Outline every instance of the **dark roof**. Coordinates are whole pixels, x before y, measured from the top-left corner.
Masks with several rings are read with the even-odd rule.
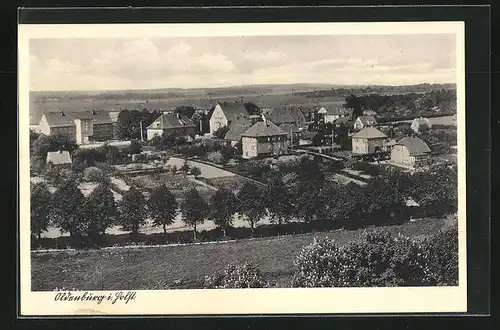
[[[431,152],[430,148],[429,148],[425,142],[418,138],[414,137],[405,137],[396,143],[396,145],[402,145],[406,147],[411,155],[415,155],[424,154]]]
[[[55,151],[51,152],[48,152],[47,155],[46,159],[46,163],[51,163],[56,165],[63,164],[70,164],[72,163],[70,153],[67,151]]]
[[[361,121],[361,123],[364,125],[373,125],[377,124],[377,122],[373,116],[361,116],[357,118]]]
[[[109,124],[113,123],[113,122],[108,112],[104,110],[95,110],[93,111],[69,112],[50,112],[44,113],[47,122],[50,127],[73,126],[75,125],[74,122],[75,119],[92,119],[94,124]]]
[[[279,129],[280,128],[288,134],[293,133],[297,133],[301,131],[297,128],[297,126],[291,123],[284,123],[280,125],[279,124]]]
[[[242,140],[241,139],[241,135],[248,129],[252,126],[251,121],[246,119],[236,119],[229,124],[229,129],[228,131],[224,137],[225,140],[236,141]]]
[[[284,108],[273,108],[268,111],[266,115],[271,121],[277,124],[290,123],[296,123],[301,124],[305,123],[305,119],[304,115],[300,109],[296,107],[288,107]]]
[[[301,137],[301,138],[306,140],[311,139],[312,139],[320,133],[313,131],[305,131],[307,132],[302,132]]]
[[[263,121],[255,123],[254,125],[245,131],[242,135],[243,136],[256,137],[271,136],[284,135],[289,135],[271,121],[269,120],[264,121],[266,122]]]
[[[165,129],[169,128],[188,127],[194,127],[195,125],[189,118],[181,114],[167,114],[165,113],[161,115],[146,128],[149,129]]]
[[[352,137],[359,138],[371,139],[380,138],[387,138],[387,136],[383,133],[377,129],[369,126],[370,127],[365,127],[358,132],[353,134],[352,133]]]
[[[237,119],[237,117],[242,118],[250,116],[246,108],[243,103],[229,102],[223,102],[219,104],[227,120],[230,121]]]

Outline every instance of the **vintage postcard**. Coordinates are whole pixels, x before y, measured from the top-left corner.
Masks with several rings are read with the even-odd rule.
[[[463,22],[389,22],[385,23],[319,23],[19,25],[20,309],[21,316],[96,315],[170,315],[465,312],[467,308],[465,189],[465,42]]]

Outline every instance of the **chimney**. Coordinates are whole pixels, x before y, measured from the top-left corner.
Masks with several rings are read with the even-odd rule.
[[[263,113],[262,115],[262,119],[266,127],[267,126],[268,126],[267,120],[264,115]]]
[[[65,113],[62,111],[60,111],[60,115],[63,116],[65,116]]]

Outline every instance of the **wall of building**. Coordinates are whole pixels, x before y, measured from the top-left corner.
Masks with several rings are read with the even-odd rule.
[[[242,157],[246,159],[253,158],[258,156],[257,149],[257,139],[252,137],[242,137]]]
[[[147,129],[147,140],[151,140],[156,136],[160,136],[160,138],[163,134],[163,130],[161,129]]]
[[[413,167],[413,165],[414,159],[413,162],[410,158],[410,157],[409,153],[406,147],[402,145],[396,145],[392,148],[391,155],[391,162],[406,167]]]
[[[228,126],[228,122],[226,117],[224,114],[220,105],[216,105],[216,106],[212,115],[209,121],[210,123],[210,133],[212,134],[220,128],[226,126]]]
[[[75,141],[76,141],[76,127],[74,126],[66,126],[64,127],[51,127],[50,130],[50,134],[48,135],[54,135],[61,134],[67,136],[70,140]]]
[[[93,141],[103,141],[112,140],[113,138],[113,124],[109,123],[110,124],[96,124],[92,125],[93,127],[93,131],[94,132],[89,135],[91,136]]]
[[[375,139],[358,138],[354,137],[353,139],[352,137],[352,152],[355,154],[373,154],[377,152],[377,150],[381,152],[382,151],[384,150],[384,144],[385,138]]]

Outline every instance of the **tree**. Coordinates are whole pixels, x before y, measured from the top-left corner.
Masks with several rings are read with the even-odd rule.
[[[191,175],[195,176],[196,177],[200,175],[201,175],[201,171],[199,167],[198,167],[195,166],[191,168]]]
[[[107,163],[113,165],[120,164],[122,160],[122,155],[119,149],[115,146],[106,145],[103,147],[103,151],[105,155],[105,158]]]
[[[174,113],[178,113],[185,116],[189,118],[191,118],[195,112],[195,111],[194,107],[190,106],[178,106],[174,109]]]
[[[288,219],[292,212],[293,206],[291,202],[292,199],[286,187],[279,176],[271,180],[264,191],[263,196],[263,204],[267,209],[270,214],[273,221],[277,220],[279,226]]]
[[[84,210],[85,204],[85,200],[84,196],[78,187],[77,181],[71,180],[65,180],[55,192],[52,199],[51,218],[52,223],[59,227],[62,233],[69,232],[73,244],[77,244],[81,243],[81,238],[87,227],[87,221]]]
[[[68,151],[72,153],[78,148],[77,144],[67,136],[62,134],[51,135],[49,136],[41,134],[37,139],[33,141],[31,150],[31,154],[38,156],[44,159],[46,158],[47,152],[52,151],[64,150]]]
[[[89,237],[96,243],[100,236],[105,234],[105,232],[108,228],[112,227],[118,214],[113,194],[107,185],[101,183],[95,188],[87,198],[86,203],[87,220],[88,224],[86,232]]]
[[[116,126],[117,134],[118,139],[123,140],[129,140],[131,137],[131,130],[130,130],[132,123],[132,119],[131,114],[129,110],[122,110],[119,114]]]
[[[120,213],[120,219],[119,221],[124,231],[129,231],[134,239],[136,239],[139,233],[139,230],[142,225],[146,223],[147,210],[146,207],[146,202],[145,198],[141,192],[134,187],[131,187],[128,191],[124,193],[122,200],[119,207]]]
[[[205,219],[209,212],[209,207],[205,200],[203,199],[195,188],[192,188],[186,192],[184,200],[181,207],[182,211],[182,219],[185,224],[193,228],[193,240],[196,241],[196,228],[197,224],[203,223]]]
[[[128,149],[129,149],[130,154],[140,154],[142,150],[142,144],[136,140],[134,139],[135,140],[131,140],[131,142]]]
[[[221,127],[215,131],[214,131],[213,135],[218,138],[223,140],[226,134],[229,130],[229,128],[228,126],[224,126],[222,127]]]
[[[164,240],[167,244],[167,234],[166,227],[172,224],[178,212],[178,203],[174,196],[167,188],[164,184],[163,184],[153,190],[147,204],[148,204],[149,215],[153,222],[153,226],[160,227],[160,225],[163,229],[164,235]]]
[[[221,229],[224,237],[226,236],[227,230],[232,224],[233,220],[233,216],[237,208],[236,199],[234,195],[231,191],[224,188],[219,188],[214,195],[211,200],[210,208],[210,212],[209,216],[214,222],[217,227]]]
[[[30,207],[31,225],[31,233],[39,240],[42,232],[46,231],[49,225],[50,221],[50,215],[52,199],[52,195],[49,190],[46,184],[41,183],[31,185]]]
[[[354,121],[357,117],[362,116],[362,110],[361,106],[360,101],[356,95],[352,94],[345,98],[345,105],[347,108],[351,108],[354,110],[353,113]]]
[[[262,218],[266,212],[264,207],[262,207],[262,189],[256,185],[250,182],[246,182],[241,188],[238,192],[237,196],[238,206],[238,210],[241,215],[243,215],[250,225],[252,234],[252,238],[254,236],[255,226]]]

